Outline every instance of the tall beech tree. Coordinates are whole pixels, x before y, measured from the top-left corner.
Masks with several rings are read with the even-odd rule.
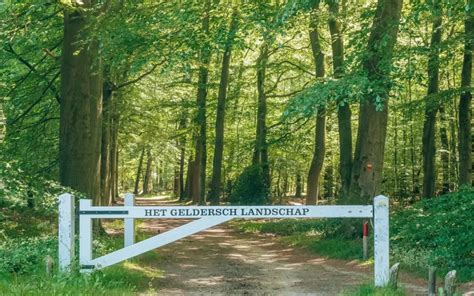
[[[423,159],[423,197],[428,198],[435,196],[436,173],[435,164],[436,144],[435,142],[436,118],[439,108],[438,98],[436,96],[439,91],[439,55],[442,32],[442,8],[439,0],[432,0],[432,18],[433,16],[431,38],[429,59],[428,62],[428,87],[427,92],[422,142],[423,147],[422,151]]]
[[[209,67],[211,52],[209,41],[207,39],[209,35],[209,27],[211,4],[210,0],[206,0],[204,4],[202,22],[201,28],[204,40],[199,55],[200,59],[198,83],[197,88],[197,113],[195,119],[197,129],[194,166],[192,176],[193,180],[192,185],[192,199],[194,203],[205,204],[206,165],[207,158],[206,139],[206,128],[207,123],[206,114],[206,105],[209,71]]]
[[[461,88],[462,90],[459,101],[459,185],[472,185],[472,89],[472,71],[474,44],[474,0],[468,0],[466,7],[466,15],[464,23],[464,50],[461,79]]]
[[[338,103],[338,109],[337,114],[338,118],[339,140],[339,160],[340,162],[339,171],[341,179],[341,193],[342,197],[347,198],[351,180],[352,164],[353,160],[352,151],[352,136],[351,113],[350,105],[341,98]],[[339,1],[335,0],[328,0],[329,12],[328,24],[331,37],[331,41],[333,68],[333,76],[337,79],[342,78],[344,74],[344,42],[343,33],[341,30],[341,24],[338,18],[340,18],[339,7]]]
[[[258,95],[257,106],[257,118],[254,153],[253,155],[252,164],[261,166],[264,184],[268,190],[271,183],[268,153],[267,132],[267,126],[266,122],[267,114],[267,95],[265,89],[265,83],[266,73],[269,55],[268,40],[264,40],[260,48],[259,55],[256,62],[257,80],[257,91]]]
[[[134,194],[138,194],[139,192],[140,178],[142,174],[143,161],[145,153],[145,146],[143,146],[141,150],[140,156],[136,173],[134,189]]]
[[[401,15],[402,0],[378,0],[372,27],[363,64],[363,70],[367,76],[368,80],[373,86],[366,99],[360,102],[359,115],[359,121],[350,190],[350,199],[355,203],[367,203],[373,197],[381,192],[383,164],[388,115],[388,96],[390,89],[390,73],[393,51],[397,38],[399,23]]]
[[[221,174],[223,157],[224,139],[224,129],[225,107],[226,102],[229,77],[229,71],[231,59],[231,55],[232,47],[236,33],[238,29],[239,15],[237,8],[234,8],[231,18],[231,21],[227,38],[224,48],[224,51],[222,61],[220,81],[218,93],[215,129],[215,141],[214,148],[213,167],[210,192],[209,195],[209,201],[213,204],[219,204],[219,200],[221,189]]]
[[[61,62],[61,93],[60,116],[60,149],[59,158],[60,180],[62,185],[68,186],[93,198],[96,204],[100,204],[100,168],[101,134],[102,96],[102,75],[97,41],[89,40],[89,29],[88,24],[94,9],[92,9],[94,2],[90,0],[83,1],[72,1],[72,6],[64,10],[64,31],[63,48]]]
[[[153,160],[152,157],[151,150],[149,147],[147,150],[147,162],[145,170],[144,178],[143,183],[143,189],[142,194],[145,194],[143,195],[150,193],[150,189],[152,174],[152,164]]]
[[[307,189],[306,204],[311,205],[317,204],[319,192],[320,179],[324,161],[325,154],[326,120],[326,112],[325,108],[317,108],[314,148],[313,157],[311,162],[307,180]],[[317,15],[319,7],[319,3],[316,3],[311,14],[310,27],[310,42],[315,66],[316,76],[318,78],[324,78],[325,74],[325,69],[324,60],[325,56],[322,50],[318,25],[318,20]]]

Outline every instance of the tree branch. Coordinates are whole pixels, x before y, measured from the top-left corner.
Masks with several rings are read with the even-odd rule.
[[[16,118],[12,120],[12,121],[8,124],[13,125],[28,114],[36,105],[40,103],[44,96],[46,92],[60,75],[61,72],[58,72],[48,84],[44,90],[42,92],[38,99],[31,105],[20,115]]]
[[[118,85],[113,85],[113,90],[117,90],[121,88],[125,87],[131,84],[133,84],[141,80],[152,73],[157,67],[165,63],[166,61],[166,59],[161,62],[157,64],[154,64],[150,70],[144,73],[136,78],[123,83]]]

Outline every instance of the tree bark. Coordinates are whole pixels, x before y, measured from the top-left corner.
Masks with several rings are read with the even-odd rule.
[[[367,100],[360,102],[359,121],[350,190],[350,203],[368,203],[373,197],[381,192],[384,153],[388,114],[388,95],[390,90],[389,69],[392,62],[393,49],[396,42],[402,5],[402,0],[378,0],[377,7],[368,43],[366,56],[363,66],[369,81],[378,92],[368,93]]]
[[[145,152],[145,147],[143,147],[140,155],[139,162],[138,166],[135,180],[134,193],[136,195],[138,194],[140,178],[142,170],[143,160]]]
[[[441,194],[447,194],[450,190],[450,178],[449,163],[450,159],[449,154],[450,152],[448,135],[447,128],[448,123],[446,117],[446,112],[444,106],[440,106],[440,109],[439,109],[441,125],[439,129],[440,138],[441,142],[441,147],[442,151],[440,151],[441,156],[442,172],[442,189]]]
[[[82,3],[78,8],[73,10],[69,9],[64,9],[64,33],[61,66],[61,85],[59,161],[60,181],[63,186],[67,186],[85,194],[97,204],[100,202],[100,170],[102,91],[102,77],[100,64],[98,56],[98,46],[96,42],[85,42],[83,38],[88,32],[88,17],[84,11],[91,8],[92,4],[90,0]]]
[[[109,106],[110,110],[111,127],[110,132],[111,133],[110,140],[111,141],[110,146],[110,175],[109,177],[111,190],[109,204],[113,204],[118,196],[118,159],[119,155],[118,150],[118,142],[119,120],[120,116],[119,115],[117,107],[117,100],[121,97],[114,94],[111,101]]]
[[[102,129],[101,152],[101,166],[100,170],[101,192],[101,205],[109,205],[111,198],[111,157],[112,159],[111,150],[111,105],[112,101],[113,93],[111,86],[108,81],[104,78],[103,87],[103,93],[102,116]]]
[[[150,149],[147,149],[147,161],[144,178],[143,185],[143,189],[142,194],[144,195],[149,193],[150,183],[152,168],[152,155]]]
[[[465,40],[464,53],[461,80],[461,87],[463,90],[460,96],[459,105],[459,172],[459,186],[467,185],[472,187],[472,133],[472,93],[471,89],[472,79],[472,58],[474,47],[474,0],[469,0],[467,5],[468,9],[464,25],[465,29]]]
[[[322,108],[318,110],[317,109],[315,135],[315,143],[313,155],[308,175],[307,184],[307,188],[306,205],[313,205],[317,204],[319,193],[319,188],[320,178],[323,166],[325,154],[326,121],[326,110]],[[321,78],[325,77],[324,54],[322,51],[321,46],[318,28],[318,22],[316,14],[317,7],[315,7],[311,16],[310,27],[310,39],[314,62],[315,62],[316,77]]]
[[[190,200],[192,200],[193,196],[192,192],[193,188],[193,174],[194,164],[192,158],[190,157],[188,161],[188,164],[186,174],[185,193],[185,199]]]
[[[197,95],[197,103],[198,109],[195,122],[199,129],[196,142],[196,151],[194,165],[193,178],[195,182],[193,182],[193,201],[201,204],[205,204],[205,190],[206,168],[207,153],[206,148],[206,104],[208,80],[208,70],[211,52],[210,51],[210,46],[206,40],[200,52],[200,62]],[[209,34],[209,24],[210,0],[205,1],[204,13],[202,23],[202,31],[207,37]]]
[[[352,137],[351,114],[350,104],[338,102],[338,116],[339,144],[340,156],[339,154],[340,165],[341,187],[340,194],[343,199],[348,197],[351,178],[352,164]],[[339,2],[335,0],[328,1],[330,15],[328,22],[331,38],[331,42],[333,61],[333,70],[335,79],[340,78],[344,75],[344,46],[342,33],[340,27],[340,23],[337,19],[339,16]]]
[[[435,141],[436,117],[439,107],[438,99],[435,97],[439,90],[439,44],[440,46],[442,32],[441,27],[442,23],[441,6],[438,0],[433,0],[432,15],[433,17],[432,32],[429,59],[428,64],[428,86],[425,113],[425,118],[423,130],[422,145],[423,167],[423,190],[422,197],[427,198],[435,196],[436,178],[436,170],[435,166],[436,146]]]
[[[301,174],[298,172],[296,175],[296,179],[295,194],[295,198],[301,198],[302,194],[302,181]],[[285,194],[288,190],[288,178],[289,177],[285,176],[285,187],[284,185]]]
[[[267,142],[266,138],[267,132],[266,120],[267,112],[267,107],[265,87],[265,78],[269,52],[268,49],[268,45],[265,41],[260,49],[260,53],[256,63],[257,71],[257,90],[258,94],[257,117],[256,135],[253,159],[252,163],[255,164],[261,165],[263,174],[264,182],[265,185],[268,190],[270,189],[270,178]]]
[[[213,169],[209,199],[212,205],[218,205],[221,191],[221,175],[223,154],[224,142],[224,138],[225,106],[227,94],[232,45],[233,44],[238,25],[238,13],[235,8],[232,17],[227,40],[225,47],[222,63],[220,82],[217,103],[217,110],[215,128],[215,139],[213,163]]]

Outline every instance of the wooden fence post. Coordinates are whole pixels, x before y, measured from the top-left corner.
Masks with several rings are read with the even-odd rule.
[[[389,201],[387,197],[381,195],[374,198],[374,269],[375,286],[380,287],[387,286],[389,282],[389,207]]]
[[[390,268],[390,278],[389,283],[391,288],[396,289],[397,289],[398,285],[398,277],[400,264],[401,263],[397,262]]]
[[[134,218],[125,218],[124,221],[124,246],[126,247],[134,244],[135,242],[135,227]],[[135,198],[133,194],[131,193],[126,193],[124,199],[124,206],[134,206],[135,204]]]
[[[80,272],[91,272],[93,268],[91,265],[92,257],[92,219],[89,215],[85,215],[81,214],[82,211],[86,211],[90,209],[92,205],[92,201],[89,199],[80,199],[79,204],[79,224],[79,256]]]
[[[75,230],[74,225],[74,197],[70,194],[66,193],[59,196],[59,214],[58,237],[59,268],[60,272],[66,272],[70,271],[72,263],[74,256],[74,234]]]
[[[445,277],[444,287],[445,295],[448,296],[452,296],[454,295],[456,286],[455,287],[456,275],[456,270],[451,270],[453,271],[448,272]]]
[[[428,287],[428,296],[435,296],[436,294],[436,267],[430,266],[429,268]]]

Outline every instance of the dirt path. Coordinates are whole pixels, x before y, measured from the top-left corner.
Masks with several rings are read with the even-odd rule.
[[[273,237],[238,233],[228,225],[224,224],[181,240],[156,250],[161,255],[156,267],[164,271],[164,276],[154,282],[154,290],[161,295],[268,295],[338,295],[346,289],[372,281],[372,272],[370,267],[362,266],[358,263],[338,260],[329,260],[300,249],[295,249],[285,246]],[[139,225],[142,231],[154,234],[176,227],[189,221],[172,219],[168,220],[154,219],[145,221]],[[425,295],[425,283],[417,282],[403,283],[410,295]],[[146,204],[152,204],[147,200]]]

